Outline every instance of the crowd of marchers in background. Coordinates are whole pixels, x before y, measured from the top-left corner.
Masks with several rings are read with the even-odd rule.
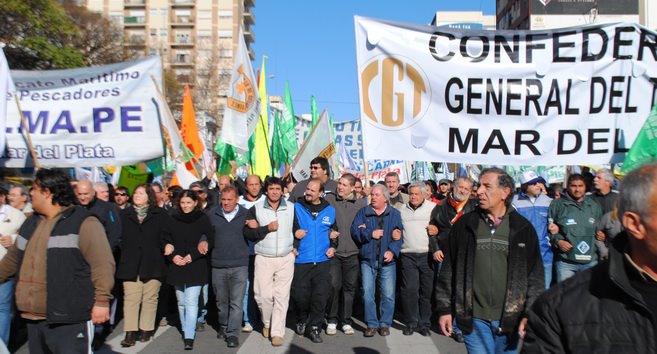
[[[251,175],[244,180],[221,175],[216,184],[207,180],[192,183],[188,189],[149,182],[132,188],[71,179],[63,170],[38,169],[30,189],[17,183],[0,186],[0,339],[7,346],[12,325],[26,325],[30,352],[89,352],[100,347],[122,318],[124,335],[121,346],[128,347],[151,340],[158,326],[177,325],[185,351],[193,349],[196,332],[206,330],[208,319],[220,339],[229,347],[239,347],[239,333],[257,330],[275,346],[284,345],[286,325],[314,343],[323,343],[322,335],[389,336],[395,319],[402,323],[402,335],[432,336],[432,329],[465,344],[469,353],[657,351],[657,163],[638,168],[619,182],[609,169],[569,175],[564,186],[550,185],[532,169],[520,175],[520,186],[501,168],[484,169],[476,182],[468,177],[400,183],[399,176],[392,171],[379,183],[365,183],[350,173],[331,179],[328,161],[320,156],[310,161],[311,178],[301,181]],[[357,326],[351,318],[360,318],[365,326]]]

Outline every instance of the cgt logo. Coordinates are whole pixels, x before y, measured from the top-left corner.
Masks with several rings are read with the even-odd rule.
[[[373,122],[383,129],[399,130],[407,128],[418,122],[426,113],[430,100],[430,91],[429,82],[424,72],[420,70],[418,65],[407,58],[394,57],[377,57],[363,67],[360,73],[362,88],[361,96],[365,115]]]

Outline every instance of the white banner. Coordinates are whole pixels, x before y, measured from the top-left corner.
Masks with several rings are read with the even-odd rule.
[[[221,139],[226,143],[234,146],[244,151],[248,150],[248,142],[249,138],[255,129],[261,112],[261,107],[260,98],[258,93],[257,82],[251,64],[251,60],[245,42],[242,29],[240,28],[237,50],[231,76],[230,86],[228,94],[227,105],[224,114]]]
[[[164,112],[164,105],[159,96],[151,77],[155,77],[158,86],[162,85],[160,57],[154,56],[142,60],[102,66],[65,70],[41,71],[11,71],[23,114],[27,120],[33,145],[41,167],[63,167],[125,165],[146,161],[164,155],[159,118]],[[29,167],[34,165],[23,134],[19,115],[13,95],[7,95],[7,146],[0,158],[0,167]]]
[[[1,99],[3,97],[8,97],[8,93],[12,92],[14,88],[7,61],[2,48],[0,50],[0,151],[4,151],[6,141],[7,105],[16,104],[8,100]]]
[[[318,122],[308,136],[305,142],[302,146],[290,167],[294,177],[298,181],[304,180],[310,178],[310,163],[313,158],[320,156],[329,159],[335,152],[335,146],[331,140],[328,117],[325,110],[320,116]]]
[[[621,161],[651,110],[657,87],[657,33],[635,24],[603,24],[544,31],[505,31],[459,30],[399,23],[355,17],[358,76],[365,151],[367,158],[396,159],[514,165],[558,165],[578,163],[608,163]]]

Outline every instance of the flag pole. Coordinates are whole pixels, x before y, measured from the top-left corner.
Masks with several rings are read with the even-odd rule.
[[[28,125],[25,117],[21,108],[18,96],[14,93],[15,100],[21,120],[26,139],[27,144],[30,151],[31,156],[33,160],[34,166],[37,169],[41,168],[37,157],[36,152],[32,143],[31,137]]]
[[[165,104],[165,109],[169,118],[172,122],[175,129],[175,133],[182,143],[184,141],[179,130],[171,112],[168,104]],[[167,102],[156,82],[155,78],[151,74],[151,78],[158,93],[163,102]],[[190,164],[194,170],[194,173],[197,179],[199,174],[197,169],[193,161],[193,157],[189,159],[193,162]],[[189,158],[186,147],[182,148],[182,152],[185,156],[185,157]],[[175,160],[175,155],[174,158]]]

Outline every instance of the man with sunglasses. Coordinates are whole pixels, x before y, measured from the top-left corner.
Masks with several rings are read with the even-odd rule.
[[[114,201],[116,205],[119,209],[124,209],[130,206],[132,204],[128,201],[130,200],[130,196],[127,188],[122,186],[119,186],[116,190],[116,191],[114,195]]]
[[[333,200],[337,190],[337,184],[335,180],[330,179],[330,169],[328,160],[320,155],[310,161],[310,178],[297,183],[291,192],[288,201],[295,202],[300,198],[304,197],[307,185],[311,179],[316,178],[320,180],[324,186],[324,194],[332,196],[328,199],[329,203]]]

